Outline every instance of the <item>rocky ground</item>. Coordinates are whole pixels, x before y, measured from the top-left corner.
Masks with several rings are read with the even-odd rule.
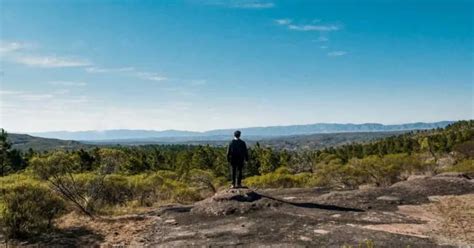
[[[398,183],[386,188],[367,188],[356,190],[331,192],[326,189],[317,188],[309,189],[241,189],[220,191],[212,197],[191,205],[173,205],[151,210],[143,214],[90,221],[72,218],[71,223],[62,222],[62,229],[71,231],[71,236],[64,235],[44,241],[47,245],[72,246],[132,246],[136,247],[149,246],[227,246],[326,247],[394,247],[474,247],[474,181],[457,174],[446,174],[433,177],[420,177]],[[72,225],[78,228],[74,231],[69,229]]]

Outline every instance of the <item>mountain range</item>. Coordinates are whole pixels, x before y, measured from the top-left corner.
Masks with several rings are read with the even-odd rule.
[[[67,140],[90,141],[102,142],[102,141],[137,140],[149,140],[171,142],[181,141],[218,140],[226,140],[231,137],[235,129],[219,129],[200,132],[191,131],[171,130],[158,131],[154,130],[141,130],[118,129],[114,130],[105,130],[99,131],[95,130],[87,131],[59,131],[30,133],[28,134],[40,137]],[[439,122],[427,123],[421,122],[392,125],[387,125],[376,123],[352,124],[322,123],[303,125],[275,126],[240,128],[245,139],[252,140],[266,138],[299,135],[304,135],[326,133],[368,132],[382,132],[403,131],[442,128],[454,122],[452,121],[441,121]]]

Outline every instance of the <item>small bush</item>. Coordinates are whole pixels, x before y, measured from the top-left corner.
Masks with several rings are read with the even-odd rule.
[[[3,195],[1,203],[1,221],[5,228],[7,237],[16,238],[26,238],[32,235],[36,235],[52,227],[52,221],[62,213],[64,209],[64,205],[62,200],[56,196],[47,188],[38,184],[22,184],[11,188]]]
[[[250,187],[267,188],[280,188],[303,187],[312,187],[316,185],[316,182],[311,173],[307,173],[289,174],[287,167],[281,167],[274,172],[268,173],[260,176],[256,176],[250,177],[244,180],[245,185]]]
[[[179,203],[190,203],[201,200],[201,197],[198,191],[194,189],[186,187],[178,187],[180,188],[176,188],[173,194],[173,201],[175,201]]]
[[[472,159],[466,159],[468,160],[464,160],[456,164],[446,168],[442,171],[447,172],[462,172],[470,174],[474,174],[474,160]]]
[[[221,183],[216,177],[214,173],[210,170],[192,169],[186,178],[186,182],[191,186],[197,189],[203,193],[209,192],[213,194],[218,191],[217,190]]]
[[[190,182],[185,183],[177,180],[177,175],[174,173],[166,171],[161,171],[151,174],[141,174],[128,177],[130,190],[132,195],[131,199],[138,201],[139,205],[144,206],[151,206],[155,203],[160,202],[171,202],[169,201],[184,203],[194,202],[201,199],[201,196],[196,188],[190,186]]]
[[[98,193],[97,200],[103,205],[118,205],[123,204],[127,201],[132,199],[132,191],[129,182],[129,178],[125,176],[116,174],[108,175],[103,180],[100,192]]]

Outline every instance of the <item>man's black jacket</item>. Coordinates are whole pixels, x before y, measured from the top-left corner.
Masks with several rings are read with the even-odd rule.
[[[240,139],[235,139],[230,142],[227,152],[227,160],[232,164],[241,164],[245,161],[248,161],[248,153],[246,145],[246,143]]]

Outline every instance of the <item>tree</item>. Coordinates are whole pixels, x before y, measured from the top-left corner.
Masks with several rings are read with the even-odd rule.
[[[76,153],[78,153],[80,161],[81,172],[82,171],[89,171],[93,169],[93,165],[95,161],[95,158],[92,156],[86,151],[82,149],[81,149]]]
[[[0,134],[0,176],[4,176],[9,168],[10,164],[9,157],[9,152],[11,148],[11,144],[8,140],[8,135],[6,131],[2,128]]]
[[[57,151],[52,154],[42,157],[38,156],[31,158],[31,164],[36,175],[41,179],[48,181],[52,189],[58,193],[62,198],[72,203],[83,213],[93,218],[93,208],[92,208],[95,198],[86,196],[83,190],[80,189],[74,178],[73,173],[78,171],[79,165],[79,160],[78,156],[69,154],[62,151]],[[98,194],[91,194],[94,196]]]

